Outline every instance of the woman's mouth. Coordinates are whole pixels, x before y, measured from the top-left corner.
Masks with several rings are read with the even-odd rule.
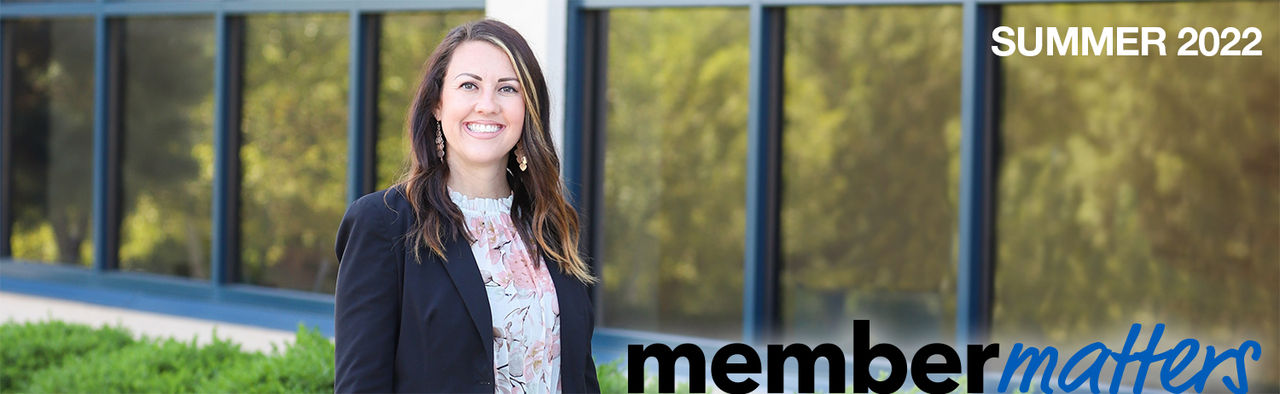
[[[468,134],[476,138],[485,139],[491,138],[499,134],[505,127],[502,124],[483,122],[468,122],[463,125]]]

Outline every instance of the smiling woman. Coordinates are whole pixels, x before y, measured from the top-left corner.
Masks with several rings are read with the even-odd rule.
[[[335,392],[599,392],[590,345],[594,319],[586,286],[596,281],[577,252],[579,228],[575,212],[565,199],[558,160],[548,126],[547,85],[527,43],[515,30],[499,21],[483,20],[453,28],[428,59],[408,119],[411,155],[408,172],[402,181],[385,190],[361,197],[349,208],[338,231],[336,250],[340,262],[335,303]]]

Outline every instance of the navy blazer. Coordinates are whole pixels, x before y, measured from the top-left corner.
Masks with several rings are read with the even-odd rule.
[[[444,244],[448,261],[442,261],[424,246],[420,251],[421,263],[415,261],[405,237],[413,222],[412,209],[400,188],[365,195],[349,206],[337,233],[336,252],[340,262],[335,301],[335,392],[494,392],[493,335],[490,307],[479,270],[466,239]],[[560,304],[561,387],[564,392],[600,392],[590,349],[594,323],[587,285],[564,274],[556,263],[544,256]]]

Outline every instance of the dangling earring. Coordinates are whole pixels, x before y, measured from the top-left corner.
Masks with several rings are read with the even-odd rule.
[[[444,141],[442,135],[443,134],[441,124],[439,121],[437,124],[437,135],[435,141],[437,146],[438,154],[439,158],[444,159],[445,153]]]
[[[523,172],[527,170],[527,156],[524,154],[522,149],[517,149],[516,152],[517,157],[517,161],[519,165],[519,169]]]

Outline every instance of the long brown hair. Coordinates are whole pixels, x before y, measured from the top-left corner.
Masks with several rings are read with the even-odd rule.
[[[495,20],[478,20],[453,28],[426,61],[415,99],[410,106],[407,125],[411,146],[410,167],[399,183],[414,211],[415,223],[409,233],[415,258],[420,263],[419,249],[424,245],[442,259],[446,259],[443,244],[449,240],[464,239],[475,242],[466,230],[463,214],[447,195],[447,181],[450,171],[445,160],[437,154],[436,140],[439,121],[432,111],[439,106],[446,69],[456,48],[464,42],[479,41],[493,44],[507,54],[518,76],[525,105],[524,128],[517,144],[527,158],[527,171],[520,170],[514,154],[508,156],[506,177],[513,193],[511,216],[521,238],[529,245],[536,265],[540,252],[557,262],[565,273],[585,283],[596,282],[586,263],[579,254],[579,218],[564,196],[564,186],[559,176],[560,164],[550,133],[547,85],[541,70],[527,42],[510,26]]]

